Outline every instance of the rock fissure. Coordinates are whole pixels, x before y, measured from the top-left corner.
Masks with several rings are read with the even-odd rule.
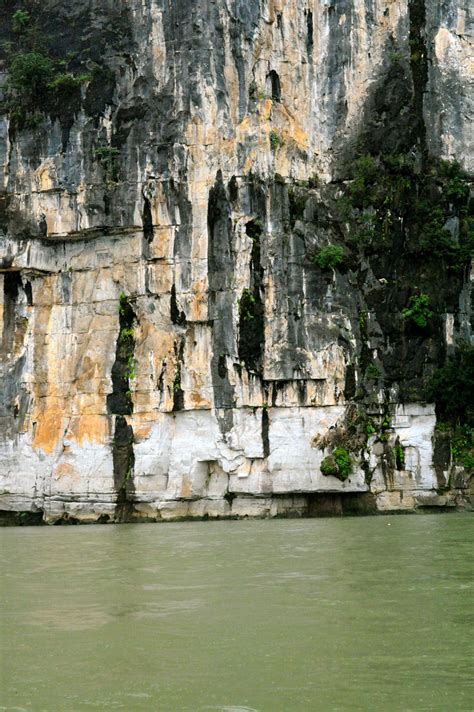
[[[137,320],[130,299],[122,292],[120,296],[118,309],[119,313],[119,332],[117,340],[115,363],[112,368],[112,393],[107,396],[107,410],[113,417],[114,430],[112,446],[114,485],[117,495],[115,515],[118,521],[127,521],[133,514],[134,488],[134,468],[135,464],[134,445],[134,434],[132,425],[128,422],[127,417],[133,415],[133,401],[131,389],[131,381],[136,377],[135,346],[136,342],[135,331]]]

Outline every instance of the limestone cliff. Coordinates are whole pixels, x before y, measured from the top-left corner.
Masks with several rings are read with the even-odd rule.
[[[0,150],[3,168],[0,198],[0,510],[37,513],[47,521],[302,514],[323,511],[411,510],[424,506],[463,506],[469,501],[470,443],[465,443],[463,457],[450,443],[450,433],[436,428],[435,406],[426,394],[431,380],[463,344],[472,343],[469,195],[470,147],[469,2],[465,0],[81,0],[5,0],[0,28],[3,95]]]

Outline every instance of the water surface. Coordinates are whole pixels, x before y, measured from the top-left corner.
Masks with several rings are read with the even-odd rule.
[[[1,592],[0,623],[0,710],[71,711],[87,710],[272,712],[295,711],[473,711],[473,548],[474,518],[467,514],[438,515],[306,520],[242,521],[145,525],[1,529],[0,534]]]

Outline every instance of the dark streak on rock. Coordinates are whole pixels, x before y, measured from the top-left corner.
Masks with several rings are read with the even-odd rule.
[[[425,0],[409,0],[409,23],[410,63],[413,85],[413,132],[418,136],[419,144],[422,154],[426,152],[426,129],[423,112],[424,96],[428,79],[428,56],[425,36],[426,12]]]
[[[113,392],[107,396],[107,409],[110,414],[115,416],[115,427],[113,441],[113,459],[114,485],[117,495],[115,517],[118,521],[128,521],[133,514],[134,486],[133,476],[135,460],[133,444],[134,440],[133,428],[127,421],[125,416],[133,414],[133,403],[130,390],[130,383],[131,373],[134,369],[134,351],[135,347],[134,328],[136,321],[136,316],[129,299],[121,294],[119,308],[119,324],[120,330],[117,340],[116,357],[112,370],[112,380]]]
[[[152,215],[150,202],[147,197],[144,197],[143,216],[142,214],[143,231],[144,237],[149,245],[153,240],[154,235]]]
[[[180,341],[179,346],[175,343],[175,350],[177,365],[173,383],[173,411],[179,411],[184,409],[184,392],[182,388],[181,381],[182,366],[184,359],[184,340]]]
[[[184,312],[179,310],[177,303],[176,294],[176,288],[174,283],[171,288],[170,303],[170,314],[171,322],[176,325],[183,326],[186,322],[186,317]]]
[[[209,296],[209,311],[212,324],[212,348],[211,371],[217,417],[222,433],[232,428],[233,420],[232,408],[234,407],[234,389],[230,382],[227,371],[223,372],[222,355],[234,353],[234,342],[231,286],[235,265],[231,211],[221,172],[219,170],[214,186],[210,189],[208,208],[208,232]]]
[[[263,455],[266,459],[270,454],[269,427],[269,416],[268,407],[264,407],[262,410],[262,435],[263,451]]]

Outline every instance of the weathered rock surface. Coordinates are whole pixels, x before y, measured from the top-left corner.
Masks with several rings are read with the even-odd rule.
[[[0,150],[3,167],[0,212],[0,510],[44,513],[45,520],[105,521],[191,517],[268,516],[468,506],[470,477],[452,466],[449,444],[443,463],[435,463],[435,407],[422,401],[422,384],[460,340],[472,339],[469,259],[450,271],[441,259],[411,250],[394,237],[388,251],[366,253],[352,247],[338,205],[357,155],[408,155],[459,160],[468,171],[474,169],[469,141],[469,3],[378,0],[202,0],[132,0],[125,2],[25,3],[44,32],[56,27],[55,56],[62,57],[71,48],[93,75],[82,84],[77,104],[46,112],[37,127],[15,126],[10,111],[2,116]],[[427,330],[408,329],[400,314],[416,290],[429,293],[433,315]],[[323,475],[320,464],[335,445],[344,446],[351,459],[351,473],[343,477]],[[341,267],[321,269],[312,258],[323,246],[338,240],[347,255]],[[453,208],[451,231],[459,230],[459,216]]]

